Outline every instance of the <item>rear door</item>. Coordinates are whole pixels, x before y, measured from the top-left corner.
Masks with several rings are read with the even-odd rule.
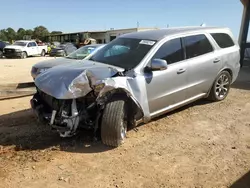
[[[185,52],[187,62],[189,65],[188,78],[188,82],[189,88],[187,92],[187,97],[190,98],[203,94],[207,93],[212,85],[220,69],[221,65],[220,57],[218,56],[218,52],[214,49],[216,48],[211,42],[212,38],[208,38],[206,34],[197,34],[199,35],[194,35],[183,37],[183,41]]]
[[[161,59],[166,60],[168,64],[168,68],[166,70],[154,71],[149,72],[144,74],[146,82],[147,94],[150,112],[153,116],[158,113],[158,112],[167,108],[171,108],[171,104],[172,105],[185,100],[186,98],[187,77],[188,69],[188,64],[184,60],[184,55],[181,41],[181,38],[172,39],[166,42],[159,48],[155,54],[152,59]]]

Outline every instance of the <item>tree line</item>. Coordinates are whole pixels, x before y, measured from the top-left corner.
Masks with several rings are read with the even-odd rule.
[[[63,32],[59,31],[55,31],[49,32],[47,28],[43,26],[38,26],[33,29],[28,29],[20,28],[16,31],[12,28],[10,27],[6,29],[1,29],[0,32],[0,40],[3,41],[8,41],[10,42],[14,40],[32,39],[38,39],[36,40],[46,41],[46,36],[50,35],[51,34],[60,34]]]

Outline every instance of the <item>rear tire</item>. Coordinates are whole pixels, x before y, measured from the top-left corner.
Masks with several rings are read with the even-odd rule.
[[[125,101],[123,100],[118,100],[114,101],[110,101],[106,106],[103,113],[101,125],[101,137],[103,144],[107,145],[108,146],[117,147],[121,145],[124,141],[126,137],[127,128],[126,111],[125,105]]]
[[[23,59],[27,58],[27,53],[26,52],[22,52],[21,57]]]
[[[42,50],[41,55],[42,57],[45,56],[45,50]]]
[[[227,96],[229,92],[232,80],[232,77],[228,71],[222,71],[218,76],[215,81],[211,89],[210,93],[208,97],[208,99],[215,102],[224,100]]]

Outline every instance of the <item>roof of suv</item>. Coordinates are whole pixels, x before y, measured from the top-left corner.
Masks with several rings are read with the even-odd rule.
[[[201,27],[180,27],[164,29],[154,30],[143,31],[130,33],[122,35],[121,37],[125,38],[129,38],[144,39],[153,40],[158,41],[167,36],[178,34],[202,31],[209,30],[209,31],[212,30],[227,29],[228,31],[228,28],[216,27],[205,27],[199,26]]]

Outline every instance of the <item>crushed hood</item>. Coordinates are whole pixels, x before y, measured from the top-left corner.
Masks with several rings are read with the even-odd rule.
[[[121,89],[126,92],[143,112],[143,120],[146,124],[150,119],[150,114],[149,110],[147,94],[146,89],[146,84],[145,77],[133,71],[127,71],[125,75],[121,76],[114,76],[119,72],[123,72],[124,69],[117,67],[87,60],[82,60],[82,63],[75,62],[75,63],[56,66],[40,74],[35,80],[35,84],[39,89],[45,93],[58,99],[73,99],[83,97],[88,94],[91,90],[99,88],[99,93],[97,99],[97,103],[102,106],[105,102],[105,97],[108,92],[112,92],[112,90]]]
[[[69,63],[72,63],[80,60],[66,58],[64,57],[61,58],[56,58],[48,60],[43,61],[36,63],[33,67],[40,69],[43,68],[49,68],[53,67],[57,65],[61,65]]]
[[[56,66],[40,74],[35,80],[35,84],[41,91],[58,99],[70,99],[82,97],[89,93],[92,89],[92,86],[105,79],[109,78],[113,76],[120,71],[123,71],[124,69],[105,64],[95,62],[87,60],[82,60],[82,63],[74,63]]]

